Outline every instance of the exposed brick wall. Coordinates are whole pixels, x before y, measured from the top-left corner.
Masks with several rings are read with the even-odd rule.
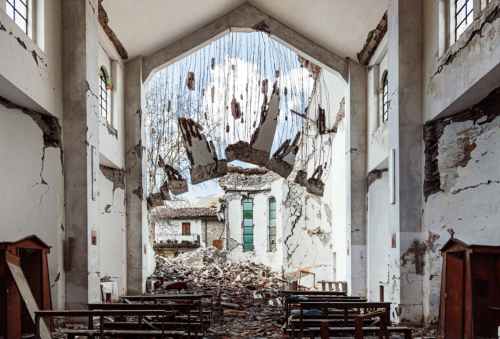
[[[357,54],[358,61],[365,66],[369,63],[373,55],[387,31],[387,10],[383,16],[376,29],[369,32],[367,39],[364,45],[362,50]]]
[[[213,244],[213,240],[222,240],[222,247],[224,250],[225,246],[225,240],[224,223],[220,221],[216,220],[210,220],[208,221],[207,222],[207,233],[206,231],[208,238],[208,246],[212,246]],[[206,240],[205,233],[205,223],[203,223],[202,230],[202,240],[204,244]]]
[[[99,17],[98,15],[100,25],[104,30],[114,45],[121,58],[124,60],[128,60],[128,54],[124,47],[116,36],[114,32],[112,30],[108,25],[109,18],[108,20],[107,14],[102,5],[103,0],[99,0],[99,6],[98,8],[99,12]]]
[[[425,165],[424,194],[426,201],[429,196],[438,192],[442,191],[441,184],[441,176],[438,167],[439,142],[446,126],[454,122],[472,121],[478,125],[483,125],[492,122],[496,117],[500,115],[500,87],[492,91],[487,97],[477,104],[462,112],[443,118],[426,122],[423,129],[423,136],[425,144],[425,148],[424,152],[425,158]],[[470,152],[475,148],[470,145],[466,145],[463,149],[461,161],[456,162],[456,166],[465,167],[470,157]]]

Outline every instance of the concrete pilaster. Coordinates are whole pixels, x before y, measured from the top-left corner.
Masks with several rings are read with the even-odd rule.
[[[146,183],[146,155],[145,150],[146,144],[145,117],[145,94],[142,82],[142,57],[138,56],[125,64],[125,138],[126,156],[125,160],[126,180],[126,222],[127,244],[127,284],[128,294],[141,294],[145,289],[145,283],[147,276],[148,239],[147,206],[145,198],[147,190]]]
[[[348,64],[348,81],[346,93],[346,161],[346,229],[348,254],[347,255],[347,278],[349,294],[353,295],[366,296],[367,292],[366,281],[367,258],[366,225],[366,195],[367,191],[366,178],[367,148],[367,70],[359,64],[351,60]]]
[[[421,239],[422,189],[422,73],[422,2],[410,0],[390,0],[388,12],[388,76],[389,108],[388,116],[389,122],[389,150],[395,149],[395,158],[394,173],[390,167],[389,173],[395,177],[395,204],[389,204],[389,231],[396,239],[396,244],[389,250],[389,279],[390,283],[389,294],[393,307],[391,318],[397,322],[408,323],[421,323],[423,315],[422,306],[422,276],[416,272],[413,242]]]
[[[98,50],[98,33],[97,0],[74,0],[62,2],[63,88],[63,134],[64,168],[65,229],[66,245],[70,237],[74,239],[73,247],[66,249],[72,253],[71,269],[66,272],[66,309],[87,309],[86,303],[99,301],[99,273],[100,269],[99,256],[99,212],[98,195],[93,194],[92,153],[96,154],[95,161],[99,162],[99,134],[98,125],[99,117],[98,104],[99,83],[97,54]],[[95,177],[94,190],[97,190],[98,184]],[[91,242],[94,233],[95,243]]]

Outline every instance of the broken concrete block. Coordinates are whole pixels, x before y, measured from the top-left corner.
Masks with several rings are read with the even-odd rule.
[[[171,193],[175,195],[177,195],[188,192],[188,187],[187,180],[182,178],[182,175],[176,170],[172,167],[168,165],[165,165],[165,171],[167,175],[168,179],[168,187]]]
[[[321,178],[323,171],[322,167],[321,165],[317,167],[317,168],[313,174],[312,177],[307,180],[307,192],[310,193],[317,195],[322,197],[324,193],[324,189],[325,185],[324,184],[321,180]]]
[[[179,118],[179,123],[180,129],[183,135],[183,143],[186,149],[187,154],[191,164],[191,183],[196,184],[225,175],[227,172],[227,166],[218,160],[216,151],[213,142],[208,142],[202,132],[202,127],[191,119]],[[219,162],[221,167],[219,170]]]
[[[279,113],[279,104],[280,98],[278,93],[278,89],[275,83],[273,93],[269,102],[269,106],[263,109],[261,113],[260,121],[259,125],[256,130],[252,135],[250,145],[251,143],[252,148],[260,150],[269,154],[272,146],[277,125],[277,117]]]
[[[280,159],[272,158],[268,160],[268,161],[265,165],[266,168],[286,179],[291,173],[293,169],[293,166],[286,162]]]
[[[151,208],[164,206],[164,204],[160,193],[151,193],[147,198],[147,200],[148,204],[152,206],[153,207]]]
[[[231,104],[231,112],[234,119],[239,119],[241,116],[241,110],[239,102],[237,101],[235,97],[233,97]]]
[[[294,182],[298,184],[303,187],[307,187],[308,186],[307,179],[307,172],[302,170],[298,170],[296,177]]]
[[[193,72],[189,72],[186,81],[186,85],[190,91],[195,89],[195,74]]]
[[[160,193],[163,200],[171,201],[169,200],[171,200],[168,188],[168,183],[166,180],[163,185],[160,188]]]
[[[185,179],[173,179],[168,181],[168,187],[171,193],[175,195],[179,195],[188,192],[188,187],[187,180]]]
[[[235,144],[228,145],[225,150],[227,162],[231,162],[235,160],[238,160],[253,164],[260,166],[265,166],[269,159],[269,153],[251,147],[249,143],[242,141],[240,141]]]

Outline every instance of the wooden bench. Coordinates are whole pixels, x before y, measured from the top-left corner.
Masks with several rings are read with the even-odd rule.
[[[308,300],[291,299],[287,298],[285,300],[284,306],[286,314],[286,319],[289,319],[291,313],[291,309],[293,305],[300,305],[301,303],[308,302],[354,302],[359,303],[357,302],[364,303],[368,301],[365,299],[361,299],[358,297],[320,297],[323,299],[313,299],[307,296]]]
[[[35,311],[35,339],[40,339],[40,318],[67,317],[82,317],[89,318],[93,325],[93,317],[97,316],[99,317],[100,329],[98,332],[101,339],[104,339],[104,327],[103,325],[105,316],[131,317],[154,316],[161,315],[164,322],[166,312],[163,310],[58,310],[46,310],[42,311]],[[154,335],[163,338],[165,333],[164,329],[162,331],[155,331],[160,333]],[[94,331],[88,336],[95,336]],[[140,320],[138,324],[143,324]],[[105,335],[110,336],[110,333]]]
[[[310,302],[304,301],[299,304],[300,310],[300,338],[303,334],[303,310],[314,309],[322,310],[324,315],[328,315],[331,309],[343,310],[344,314],[344,321],[343,326],[348,327],[348,319],[349,309],[356,309],[358,314],[362,310],[383,308],[387,314],[388,319],[390,319],[390,307],[391,303],[379,302],[352,302],[354,301],[346,302]]]
[[[161,310],[165,311],[165,316],[161,321],[165,323],[165,317],[169,317],[174,316],[177,314],[188,314],[187,330],[190,334],[192,325],[195,329],[197,335],[201,326],[200,322],[191,323],[191,310],[197,306],[193,304],[188,300],[177,299],[176,302],[187,302],[187,304],[154,304],[132,303],[91,303],[87,304],[89,310],[141,310],[146,309]],[[139,316],[138,326],[141,330],[143,321],[148,326],[150,330],[161,330],[153,324],[151,318],[143,319]],[[90,324],[91,320],[89,318],[89,329],[93,329],[93,324]],[[201,307],[200,309],[200,316],[201,314]],[[177,323],[181,324],[183,323],[179,322]]]
[[[333,335],[337,336],[343,334],[348,334],[350,335],[355,334],[355,327],[329,327],[329,335]],[[403,327],[387,327],[388,333],[403,333],[405,339],[411,339],[411,332],[412,332],[411,328]],[[309,327],[309,338],[316,338],[316,335],[320,333],[321,330],[320,327]],[[366,335],[372,332],[376,332],[378,337],[379,327],[363,327],[363,334]]]
[[[201,302],[205,299],[209,299],[210,305],[210,310],[203,310],[203,315],[209,315],[209,328],[212,322],[213,300],[214,296],[211,294],[150,294],[148,295],[122,296],[122,300],[126,302],[141,302],[152,301],[156,302],[163,301],[187,300],[194,301],[200,301],[200,309],[202,309]]]
[[[309,332],[307,329],[313,326],[319,326],[323,322],[327,322],[331,327],[343,326],[345,322],[344,321],[343,317],[339,318],[315,319],[303,319],[303,323],[306,328],[303,335],[307,335],[305,333]],[[288,332],[292,339],[299,335],[300,335],[300,319],[292,319],[290,323],[291,327],[287,329],[287,334]],[[353,326],[355,323],[355,319],[351,316],[348,320],[348,326]],[[369,325],[374,321],[367,320],[363,321],[363,325]]]

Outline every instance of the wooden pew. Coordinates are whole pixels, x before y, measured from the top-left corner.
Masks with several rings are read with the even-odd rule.
[[[66,331],[72,338],[77,335],[93,337],[98,333],[100,338],[104,339],[105,336],[120,337],[126,336],[126,334],[117,335],[115,331],[109,331],[105,333],[103,324],[105,316],[133,317],[152,316],[162,316],[163,320],[166,313],[164,310],[62,310],[58,311],[53,310],[47,311],[35,311],[35,339],[40,339],[40,318],[67,317],[88,317],[93,321],[93,316],[99,316],[100,326],[99,331],[95,330],[78,330],[82,334],[78,334],[71,330]],[[164,339],[166,334],[175,336],[178,338],[182,338],[182,336],[185,331],[174,331],[174,333],[165,332],[163,328],[161,331],[153,331],[154,333],[150,331],[142,331],[141,334],[133,334],[136,336],[151,336]]]
[[[329,335],[337,336],[343,334],[355,334],[355,327],[329,327]],[[411,328],[403,327],[388,327],[387,329],[389,333],[403,333],[405,339],[412,339],[411,331],[412,332]],[[320,333],[320,327],[309,327],[309,338],[313,339],[314,338],[318,338],[316,335]],[[381,327],[363,327],[363,334],[367,335],[372,332],[378,333]]]
[[[201,301],[204,299],[209,299],[210,303],[210,310],[208,311],[202,310],[202,314],[209,314],[209,327],[211,326],[213,318],[213,300],[214,296],[211,294],[150,294],[148,295],[122,296],[123,301],[137,302],[154,301],[154,302],[163,301],[173,301],[179,299],[195,301]],[[200,308],[202,308],[202,306],[200,302]]]
[[[307,300],[293,299],[285,298],[284,302],[284,306],[286,315],[286,319],[288,320],[291,314],[291,309],[293,305],[298,305],[304,302],[367,302],[367,299],[361,299],[358,297],[307,297]]]
[[[191,337],[191,326],[193,325],[195,329],[195,338],[198,338],[199,330],[201,326],[202,320],[200,317],[200,322],[191,323],[191,314],[192,310],[196,305],[193,304],[188,300],[177,299],[176,302],[189,302],[186,304],[155,304],[133,303],[90,303],[87,305],[90,310],[141,310],[145,309],[162,310],[166,313],[166,316],[174,316],[177,314],[188,314],[188,321],[187,325],[188,337]],[[147,319],[150,321],[146,321],[141,317],[139,320],[139,329],[142,329],[142,322],[145,322],[153,330],[160,330],[154,325],[150,323],[151,319]],[[91,327],[90,323],[91,319],[89,319],[89,329],[93,329],[93,323]],[[171,328],[172,322],[168,322],[167,326]],[[165,318],[161,321],[165,322]],[[181,325],[181,322],[177,323]]]
[[[391,303],[387,302],[355,302],[351,301],[347,302],[309,302],[306,301],[299,303],[300,311],[300,328],[299,337],[302,338],[303,336],[303,311],[310,309],[317,309],[323,311],[324,315],[328,315],[331,309],[343,310],[344,316],[344,321],[343,326],[348,327],[348,313],[349,309],[356,309],[359,314],[361,309],[365,309],[372,308],[374,309],[383,308],[387,311],[386,312],[389,320],[390,318],[390,307]]]

